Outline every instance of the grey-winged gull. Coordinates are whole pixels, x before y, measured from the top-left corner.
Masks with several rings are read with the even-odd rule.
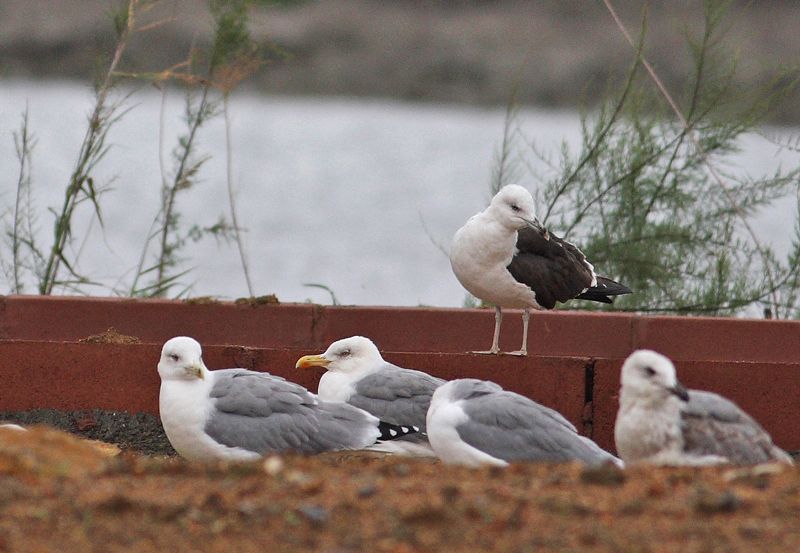
[[[438,457],[445,463],[472,466],[486,465],[505,466],[514,461],[566,462],[575,460],[594,465],[609,462],[622,466],[620,460],[602,449],[589,438],[579,435],[575,427],[559,413],[519,394],[504,390],[493,382],[474,379],[461,379],[448,382],[435,391],[427,417],[427,426],[430,443]]]
[[[293,452],[309,454],[332,450],[361,449],[372,445],[381,437],[377,418],[348,404],[320,401],[303,387],[273,375],[239,368],[209,371],[203,362],[201,345],[190,337],[174,337],[164,344],[158,366],[161,383],[159,403],[160,418],[169,441],[180,455],[191,460],[255,460],[268,453]]]
[[[565,302],[571,299],[583,299],[612,304],[611,296],[632,293],[629,288],[610,279],[596,275],[593,267],[577,247],[547,231],[536,219],[533,198],[525,188],[511,184],[500,189],[486,209],[470,218],[455,234],[450,251],[451,266],[458,280],[472,295],[495,306],[495,328],[491,350],[473,353],[499,354],[499,339],[503,307],[523,309],[523,338],[520,350],[509,353],[517,355],[527,355],[527,338],[530,309],[553,309],[557,302]]]
[[[432,395],[435,389],[446,382],[421,371],[399,367],[384,360],[375,344],[370,339],[360,336],[354,336],[333,342],[323,354],[302,356],[296,363],[297,368],[322,367],[327,369],[320,379],[318,393],[320,398],[329,401],[343,401],[362,409],[379,418],[383,423],[395,426],[398,430],[388,430],[405,434],[385,445],[381,450],[418,455],[434,455],[427,444],[426,431],[426,416]]]
[[[788,454],[773,444],[771,437],[757,422],[730,400],[710,392],[685,389],[677,379],[674,365],[666,356],[649,350],[638,350],[631,354],[622,365],[621,376],[620,405],[615,425],[615,440],[618,453],[627,464],[641,462],[664,465],[703,465],[723,463],[742,464],[755,464],[773,461],[792,462]]]

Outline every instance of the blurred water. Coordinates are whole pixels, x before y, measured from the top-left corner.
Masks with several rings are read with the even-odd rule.
[[[446,255],[436,245],[446,248],[454,231],[485,204],[494,156],[502,136],[504,110],[357,99],[272,97],[244,94],[231,98],[234,173],[240,219],[247,230],[245,238],[256,295],[274,293],[283,301],[330,302],[327,292],[302,286],[312,282],[330,287],[343,304],[460,306],[466,295],[451,273]],[[93,292],[102,296],[127,287],[158,208],[160,191],[159,150],[160,92],[147,88],[136,91],[126,102],[132,108],[113,129],[109,142],[114,146],[97,170],[97,182],[112,181],[113,190],[102,198],[105,233],[96,224],[80,255],[79,269],[104,284]],[[18,166],[10,133],[18,128],[21,113],[27,105],[36,142],[33,166],[35,205],[39,207],[38,228],[43,244],[48,242],[53,218],[43,207],[59,207],[93,101],[88,87],[68,82],[0,81],[0,211],[13,205]],[[224,162],[225,140],[223,119],[216,118],[201,132],[200,151],[212,157],[202,168],[198,187],[178,197],[182,222],[209,226],[228,213]],[[233,298],[248,294],[235,246],[206,239],[183,249],[192,294]],[[562,140],[577,141],[579,134],[577,113],[528,109],[521,113],[521,127],[543,149],[556,150]],[[788,248],[795,201],[791,198],[758,217],[757,225],[780,251]],[[744,140],[740,167],[754,175],[773,171],[779,162],[798,162],[774,156],[774,146],[755,135]],[[166,96],[163,138],[166,166],[172,167],[170,152],[183,130],[183,95],[176,90]],[[84,236],[85,220],[74,229],[77,236]],[[532,189],[537,185],[529,175],[522,183]]]

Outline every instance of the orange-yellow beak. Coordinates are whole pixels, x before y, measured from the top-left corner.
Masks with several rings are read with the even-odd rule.
[[[329,360],[322,355],[307,355],[302,357],[298,360],[296,364],[296,368],[324,367],[326,367],[330,364],[330,360]]]

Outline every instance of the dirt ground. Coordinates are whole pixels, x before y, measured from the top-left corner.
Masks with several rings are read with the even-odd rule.
[[[131,413],[98,409],[66,411],[54,409],[33,409],[25,411],[12,411],[0,412],[0,422],[16,423],[23,426],[36,425],[47,425],[79,436],[91,440],[97,440],[118,446],[120,449],[146,455],[174,456],[176,453],[168,441],[158,416],[145,413]]]
[[[623,472],[612,468],[587,469],[577,465],[519,464],[506,469],[469,469],[445,466],[435,461],[395,458],[356,453],[331,454],[315,457],[274,457],[248,465],[192,465],[174,457],[151,456],[105,448],[51,428],[35,427],[27,432],[0,429],[0,551],[210,551],[265,552],[314,551],[330,553],[363,552],[501,551],[664,552],[800,551],[800,473],[797,468],[766,466],[745,469],[726,467],[699,469],[632,468]]]

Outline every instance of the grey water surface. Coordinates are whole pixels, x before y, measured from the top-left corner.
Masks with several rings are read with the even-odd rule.
[[[283,302],[309,300],[327,304],[331,297],[323,290],[306,287],[304,283],[325,284],[344,304],[461,306],[466,294],[451,273],[445,252],[457,227],[486,204],[494,158],[502,138],[505,109],[342,98],[278,97],[238,93],[230,101],[233,173],[240,223],[246,228],[245,241],[256,295],[275,293]],[[110,133],[111,149],[96,171],[98,183],[109,182],[113,189],[101,198],[104,228],[91,218],[86,204],[73,232],[89,239],[73,243],[74,252],[80,251],[78,269],[102,285],[83,289],[98,296],[126,292],[159,208],[162,163],[168,176],[174,166],[171,153],[184,129],[184,94],[172,89],[163,100],[160,91],[146,87],[134,90],[123,102],[128,110]],[[37,209],[37,231],[41,244],[49,244],[53,218],[46,208],[58,209],[94,101],[90,87],[70,81],[0,81],[0,211],[5,215],[14,203],[18,169],[12,136],[27,105],[36,142],[33,159],[33,204]],[[201,130],[198,153],[210,156],[202,168],[197,186],[178,197],[182,225],[213,225],[222,215],[229,219],[225,158],[225,127],[220,116]],[[248,295],[235,245],[206,238],[182,249],[183,266],[193,270],[181,280],[191,286],[190,294],[233,298]],[[523,109],[519,125],[540,150],[556,153],[563,139],[575,144],[580,135],[577,112]],[[775,146],[760,136],[747,136],[736,162],[740,169],[754,175],[772,172],[781,163],[797,163],[797,154],[775,154]],[[756,227],[779,252],[788,249],[795,210],[795,198],[788,198],[756,217]],[[528,174],[519,182],[532,190],[539,184]],[[792,129],[779,129],[774,133],[789,137]],[[2,257],[9,258],[5,242]],[[25,290],[35,292],[32,281]]]

